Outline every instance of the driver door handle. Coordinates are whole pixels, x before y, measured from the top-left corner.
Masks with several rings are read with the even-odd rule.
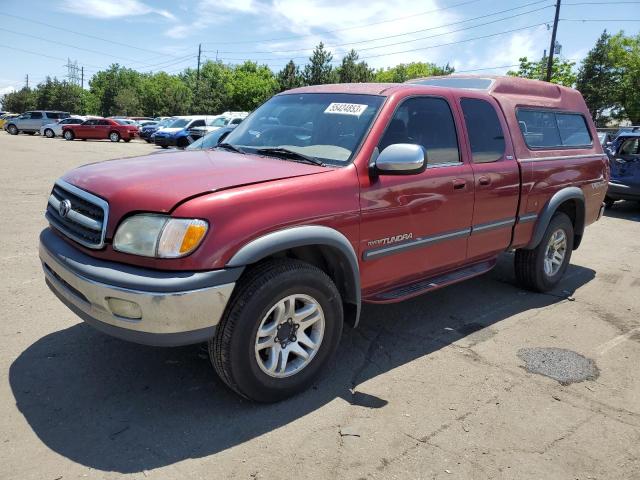
[[[478,179],[478,181],[479,185],[486,186],[491,184],[491,180],[490,177],[484,176],[480,176]]]
[[[465,188],[467,183],[465,179],[454,179],[453,182],[453,188],[457,190]]]

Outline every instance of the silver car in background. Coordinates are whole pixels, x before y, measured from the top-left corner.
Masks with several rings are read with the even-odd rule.
[[[49,138],[53,138],[57,136],[62,136],[63,125],[78,124],[82,123],[87,119],[77,116],[73,117],[66,118],[57,122],[51,123],[44,125],[40,128],[40,135]]]
[[[13,135],[16,135],[21,132],[27,133],[32,135],[40,131],[40,128],[44,125],[52,123],[70,117],[70,113],[66,112],[49,110],[39,110],[37,111],[29,111],[24,113],[8,122],[6,128],[7,132]]]

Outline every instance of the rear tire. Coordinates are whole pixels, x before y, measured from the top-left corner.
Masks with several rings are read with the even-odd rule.
[[[66,130],[63,132],[63,136],[65,140],[69,141],[73,141],[75,137],[74,132],[70,130]]]
[[[109,134],[109,137],[110,141],[116,143],[120,141],[120,135],[118,132],[114,131]]]
[[[44,136],[47,138],[54,138],[55,136],[55,134],[52,129],[46,129],[44,132]]]
[[[132,140],[130,139],[124,139],[125,144],[126,143],[128,143]]]
[[[7,127],[7,132],[12,135],[18,135],[19,131],[17,127],[15,125],[11,124]]]
[[[208,347],[211,361],[220,378],[235,392],[249,399],[260,402],[275,402],[291,396],[309,387],[318,377],[334,356],[340,339],[343,323],[343,309],[340,294],[332,281],[323,271],[312,265],[296,260],[271,260],[255,266],[240,281]]]
[[[520,284],[528,289],[539,292],[546,292],[553,289],[559,282],[563,276],[568,266],[573,248],[573,239],[574,231],[572,221],[565,213],[557,212],[552,218],[539,245],[533,249],[517,249],[515,255],[515,269],[516,277]]]

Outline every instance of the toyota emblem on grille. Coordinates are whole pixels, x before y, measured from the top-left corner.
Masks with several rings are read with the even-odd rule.
[[[68,199],[64,199],[66,200],[61,201],[58,208],[58,211],[61,217],[66,217],[68,214],[71,208],[71,203]]]

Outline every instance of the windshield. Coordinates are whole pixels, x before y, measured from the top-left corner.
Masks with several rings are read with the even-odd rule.
[[[219,129],[208,134],[202,137],[195,141],[187,147],[187,150],[192,150],[207,149],[215,147],[220,141],[220,138],[225,136],[229,133],[229,129]]]
[[[130,125],[134,123],[135,122],[129,121],[131,120],[119,119],[113,119],[114,121],[120,125]]]
[[[345,164],[350,161],[385,98],[373,95],[329,93],[310,93],[308,94],[286,94],[273,97],[242,122],[225,140],[247,152],[255,153],[262,149],[283,148],[333,164]]]
[[[182,128],[186,126],[190,121],[189,119],[185,119],[179,118],[174,121],[167,126],[170,128]]]
[[[225,118],[221,117],[219,117],[208,123],[209,126],[216,127],[220,127],[225,126],[226,120]]]

